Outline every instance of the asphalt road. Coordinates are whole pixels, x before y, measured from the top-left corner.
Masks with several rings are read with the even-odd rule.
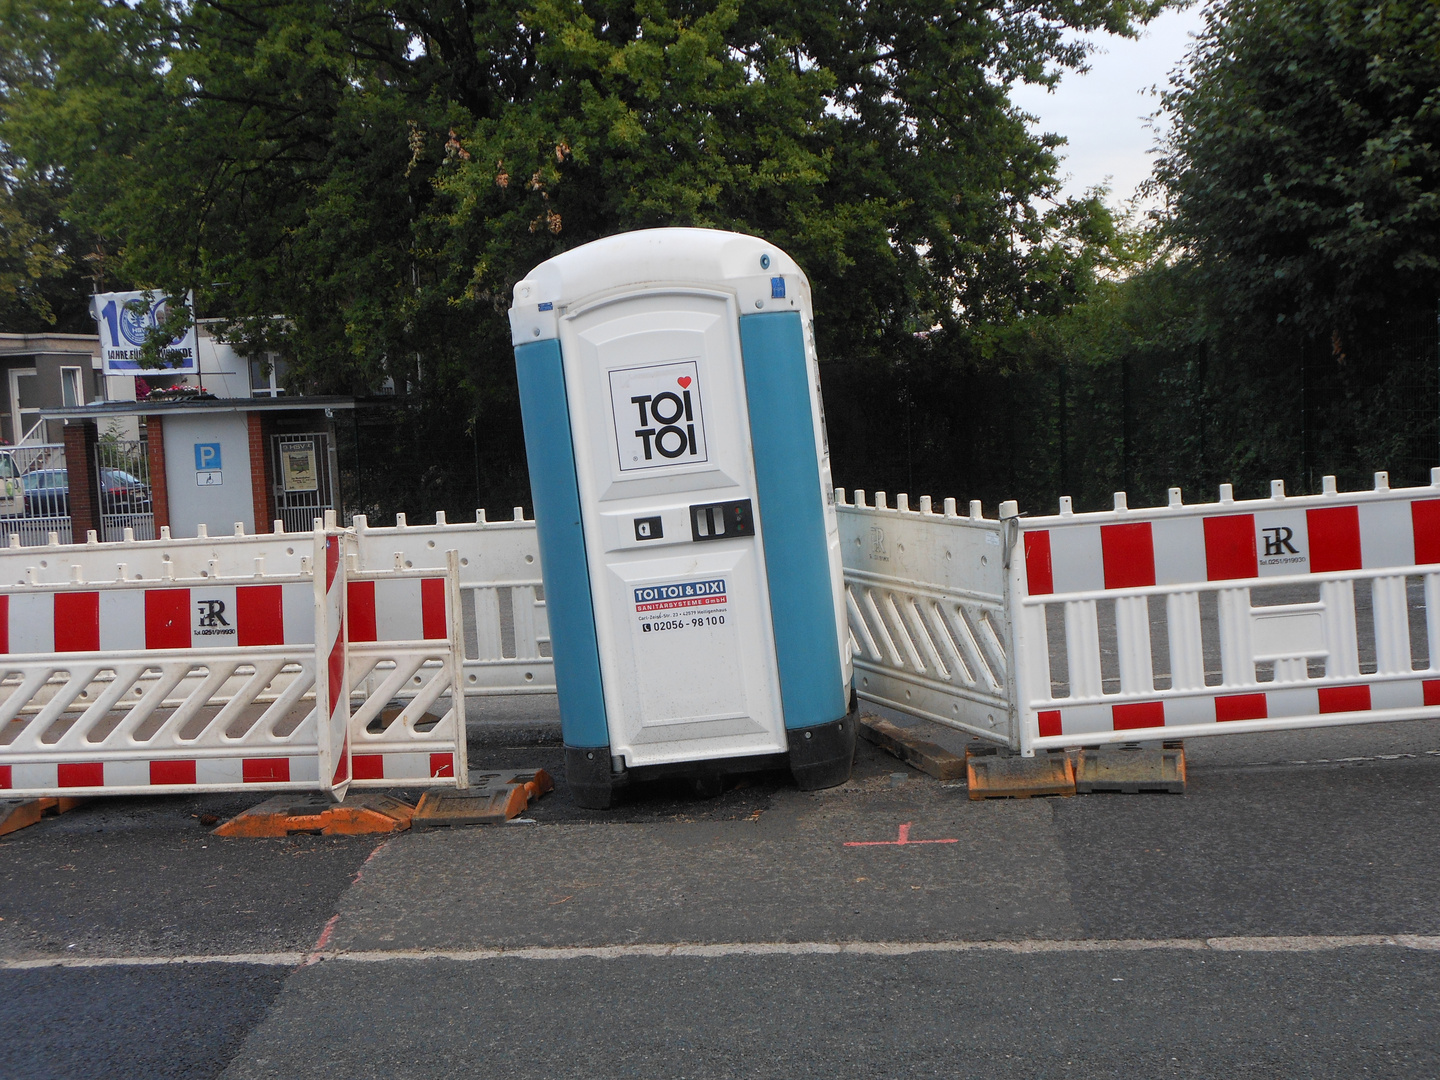
[[[530,823],[363,838],[215,839],[200,816],[238,813],[256,797],[98,800],[0,840],[0,990],[8,1004],[0,1077],[381,1077],[1440,1076],[1440,857],[1440,724],[1423,723],[1191,741],[1189,793],[970,803],[962,786],[936,782],[863,744],[851,783],[828,792],[800,794],[781,773],[744,777],[717,799],[696,800],[681,783],[638,787],[606,814],[576,808],[562,786],[526,813]],[[558,733],[541,699],[491,708],[472,732],[472,766],[559,766]]]

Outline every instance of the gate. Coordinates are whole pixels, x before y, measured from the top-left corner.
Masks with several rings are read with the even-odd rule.
[[[121,440],[106,437],[99,440],[97,447],[97,489],[99,493],[100,539],[107,542],[125,539],[128,531],[134,540],[152,540],[156,538],[149,471],[149,461],[146,440]]]
[[[276,514],[287,532],[302,532],[311,529],[313,522],[335,507],[330,464],[330,440],[326,432],[273,434],[271,446]]]
[[[7,454],[12,471],[17,475],[25,499],[19,514],[6,513],[0,520],[0,530],[8,537],[15,537],[17,544],[28,547],[42,545],[52,542],[69,543],[72,539],[65,447],[60,444],[25,444],[10,449]]]

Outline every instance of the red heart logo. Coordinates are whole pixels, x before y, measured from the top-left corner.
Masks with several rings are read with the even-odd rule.
[[[683,388],[688,388],[692,381],[691,377],[685,376],[687,377],[681,377],[677,379],[677,383]]]

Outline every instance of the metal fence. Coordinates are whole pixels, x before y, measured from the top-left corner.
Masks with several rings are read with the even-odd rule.
[[[149,462],[146,441],[102,438],[97,445],[97,488],[99,495],[100,539],[107,542],[126,539],[126,530],[131,530],[131,538],[139,540],[154,539],[156,535],[149,472]]]
[[[282,521],[287,532],[302,532],[311,529],[315,519],[336,508],[330,460],[331,447],[328,435],[322,432],[306,433],[282,433],[273,435],[271,449],[272,456],[276,515]]]
[[[21,546],[41,546],[52,542],[52,537],[60,543],[71,543],[73,538],[69,504],[69,486],[65,448],[62,444],[24,444],[10,449],[9,455],[20,478],[24,493],[24,504],[20,515],[4,515],[0,527],[6,535],[18,536]]]

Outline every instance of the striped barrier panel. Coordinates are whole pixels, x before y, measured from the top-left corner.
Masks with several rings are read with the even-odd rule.
[[[260,789],[322,790],[340,799],[349,787],[466,785],[463,695],[454,695],[462,652],[455,554],[445,571],[357,572],[353,533],[323,529],[313,534],[297,574],[88,583],[82,564],[70,564],[69,585],[0,586],[0,695],[0,789],[13,796]],[[398,718],[375,729],[374,721],[397,696],[407,698]]]
[[[516,508],[513,521],[488,521],[481,510],[473,522],[450,523],[439,513],[434,524],[410,525],[401,514],[395,526],[371,527],[362,515],[353,522],[355,566],[360,571],[427,569],[446,571],[445,552],[459,551],[460,616],[465,667],[463,682],[466,695],[554,694],[555,688],[535,526]],[[203,581],[301,572],[301,563],[310,557],[313,533],[285,533],[278,522],[274,533],[247,535],[238,524],[232,534],[175,539],[164,529],[160,540],[76,544],[21,548],[17,538],[0,551],[0,584],[65,584],[73,566],[80,566],[85,580],[167,582],[182,579]],[[321,528],[336,529],[334,512],[328,512]]]
[[[320,746],[331,748],[329,758],[321,757],[321,777],[325,776],[325,763],[329,759],[331,767],[329,789],[337,798],[342,798],[351,781],[351,755],[349,735],[351,700],[347,651],[346,605],[347,589],[345,542],[349,539],[345,534],[317,529],[315,533],[315,560],[313,566],[314,607],[316,612],[315,638],[317,678],[315,684],[315,718],[321,733]]]
[[[6,641],[0,666],[0,789],[13,796],[259,789],[324,790],[343,797],[349,771],[344,735],[347,700],[329,710],[325,657],[315,642],[331,640],[338,623],[335,605],[321,606],[307,557],[307,573],[237,581],[173,580],[153,589],[148,582],[85,583],[77,565],[67,586],[0,586]],[[311,556],[320,567],[338,538],[320,533],[313,539]]]
[[[355,787],[463,786],[467,775],[464,693],[455,691],[464,684],[464,655],[460,622],[459,551],[449,550],[445,574],[430,570],[351,571],[347,579],[349,617],[348,668],[351,688],[364,695],[352,713],[350,728]]]
[[[299,580],[287,584],[170,586],[150,588],[136,583],[124,588],[8,589],[0,593],[0,654],[80,653],[131,649],[160,650],[203,648],[210,646],[246,647],[285,644],[312,644],[314,619],[312,582]],[[206,610],[220,613],[210,626],[194,613]]]
[[[1381,472],[1372,491],[1340,493],[1329,477],[1320,495],[1288,498],[1277,480],[1268,499],[1237,501],[1226,484],[1217,503],[1186,506],[1175,488],[1166,507],[1131,510],[1120,492],[1111,512],[1075,514],[1066,498],[1054,517],[1020,518],[1013,503],[1002,504],[1000,521],[957,514],[951,500],[939,514],[925,498],[915,510],[903,494],[894,505],[837,492],[859,696],[882,705],[964,729],[1028,754],[1054,748],[1440,716],[1440,469],[1429,487],[1392,490]]]
[[[1289,498],[1276,480],[1269,499],[1235,501],[1226,485],[1218,503],[1186,507],[1175,488],[1168,507],[1130,511],[1121,492],[1113,511],[1075,515],[1064,500],[1058,516],[1016,520],[1011,576],[1016,641],[1019,743],[1026,752],[1061,746],[1440,717],[1440,470],[1433,471],[1431,487],[1392,490],[1381,472],[1372,491],[1340,493],[1328,477],[1321,495]]]
[[[458,552],[459,609],[464,662],[463,685],[466,696],[556,693],[548,625],[540,573],[538,541],[533,521],[526,521],[520,508],[515,509],[513,521],[489,522],[479,510],[475,522],[449,523],[438,513],[434,525],[410,525],[401,515],[395,527],[371,527],[363,516],[356,516],[354,524],[362,569],[446,569],[446,551]]]

